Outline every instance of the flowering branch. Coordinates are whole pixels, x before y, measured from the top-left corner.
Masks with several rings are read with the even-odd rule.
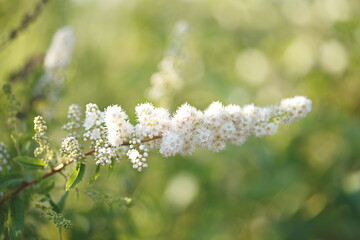
[[[303,118],[311,111],[312,102],[305,97],[300,96],[292,98],[284,99],[277,105],[265,107],[257,107],[253,105],[249,105],[242,107],[235,105],[224,106],[219,102],[212,103],[205,111],[201,111],[187,104],[181,105],[172,116],[163,108],[156,108],[149,103],[141,104],[135,108],[138,123],[134,126],[130,122],[128,116],[119,105],[108,106],[104,112],[100,111],[96,104],[90,104],[86,105],[85,120],[81,118],[80,108],[75,105],[70,106],[68,114],[69,121],[63,128],[69,132],[69,136],[63,140],[61,151],[62,155],[70,159],[66,162],[56,166],[56,158],[54,152],[50,147],[46,132],[47,128],[45,120],[40,116],[34,118],[34,129],[36,133],[33,139],[38,142],[39,146],[34,152],[35,156],[40,158],[43,163],[53,168],[41,177],[29,182],[24,180],[22,184],[0,199],[0,204],[4,203],[13,196],[29,186],[33,185],[57,172],[61,172],[66,166],[76,161],[78,166],[68,179],[69,185],[68,189],[75,187],[82,179],[85,169],[84,161],[86,156],[93,155],[98,172],[101,166],[113,164],[118,161],[125,154],[131,162],[134,168],[140,171],[148,166],[147,161],[149,148],[159,148],[159,153],[166,157],[173,156],[177,154],[191,154],[198,147],[205,147],[213,151],[222,151],[228,142],[239,145],[243,144],[249,136],[254,135],[258,137],[275,134],[280,123],[290,124]],[[90,149],[82,154],[80,145],[77,139],[81,136],[77,133],[82,125],[85,129],[83,139],[90,142]],[[155,144],[148,144],[152,140]],[[94,179],[99,172],[95,173]]]

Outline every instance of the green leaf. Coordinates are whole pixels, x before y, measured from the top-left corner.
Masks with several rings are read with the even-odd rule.
[[[55,184],[55,183],[53,179],[45,179],[41,181],[39,185],[38,183],[37,190],[37,192],[40,194],[46,194],[48,193],[54,188]]]
[[[57,204],[58,208],[59,208],[60,212],[62,212],[65,206],[65,205],[69,192],[67,192],[69,191],[65,192]]]
[[[11,213],[10,215],[11,219],[11,223],[15,231],[20,231],[23,229],[24,225],[25,214],[24,213],[24,203],[17,195],[10,200],[10,209]]]
[[[48,201],[53,211],[57,212],[58,214],[60,211],[60,210],[56,203],[51,199],[50,195],[48,195]]]
[[[21,175],[17,174],[10,174],[8,175],[0,176],[0,190],[6,188],[10,186],[17,185],[23,181],[23,179]]]
[[[0,236],[3,236],[4,232],[6,219],[6,215],[4,215],[8,212],[5,209],[1,208],[0,211]]]
[[[66,186],[66,191],[67,191],[73,188],[79,183],[80,183],[84,175],[85,171],[85,164],[83,164],[79,162],[77,166],[72,173],[67,181]]]
[[[97,179],[100,175],[100,165],[97,165],[97,166],[90,180],[89,184],[92,185]]]
[[[14,160],[18,163],[24,166],[24,167],[37,168],[42,168],[46,166],[46,163],[39,159],[25,156],[19,156],[14,158]]]
[[[110,165],[109,164],[108,172],[108,176],[110,176],[114,169],[115,164],[115,160],[113,158],[112,161]]]

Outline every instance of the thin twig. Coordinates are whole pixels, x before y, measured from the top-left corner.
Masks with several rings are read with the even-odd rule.
[[[49,177],[58,172],[60,172],[67,166],[74,162],[77,159],[71,158],[73,159],[70,159],[64,163],[60,164],[49,171],[43,175],[40,179],[38,178],[33,180],[29,182],[24,180],[19,186],[7,194],[0,198],[0,205],[9,200],[12,196],[16,195],[21,191],[26,188],[37,183],[42,179]],[[146,138],[141,141],[142,143],[151,141],[162,138],[162,136],[156,136],[152,138]],[[93,149],[91,149],[83,153],[86,156],[90,155],[96,151]],[[128,142],[124,142],[121,146],[127,146],[131,144]]]
[[[49,0],[39,0],[32,10],[31,12],[26,12],[23,16],[20,24],[11,30],[5,38],[1,41],[0,42],[0,52],[12,41],[17,38],[18,34],[23,31],[27,29],[30,24],[36,20],[41,13],[44,7]]]

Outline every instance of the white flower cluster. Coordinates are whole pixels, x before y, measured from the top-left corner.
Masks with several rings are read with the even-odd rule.
[[[129,121],[128,120],[128,115],[123,111],[121,107],[117,105],[113,105],[106,108],[105,113],[105,121],[108,132],[108,139],[110,143],[114,146],[118,147],[119,146],[123,143],[125,139],[132,135],[133,131],[133,127]]]
[[[75,137],[68,137],[63,140],[62,145],[61,152],[62,156],[63,156],[75,159],[75,161],[83,161],[85,160],[85,156],[82,152],[79,144]]]
[[[104,113],[100,111],[97,105],[91,103],[86,105],[86,106],[85,118],[83,126],[85,128],[85,132],[83,136],[85,141],[90,140],[94,141],[101,138],[106,138],[106,133],[105,129],[103,125],[104,119]]]
[[[187,104],[180,106],[171,118],[168,112],[162,108],[156,108],[152,105],[148,103],[139,105],[135,108],[138,123],[135,127],[129,126],[127,114],[119,107],[111,107],[111,111],[106,111],[106,124],[110,143],[116,143],[115,146],[119,147],[130,134],[131,131],[125,130],[128,134],[122,134],[112,135],[111,130],[116,132],[113,134],[123,131],[120,126],[125,126],[126,129],[135,129],[135,136],[138,138],[128,143],[132,146],[127,154],[129,158],[135,166],[133,168],[139,168],[144,154],[140,154],[139,147],[134,147],[135,143],[139,145],[143,140],[147,141],[153,138],[162,138],[160,145],[160,153],[166,157],[174,155],[178,153],[183,154],[190,154],[194,151],[196,147],[205,147],[214,151],[219,151],[224,149],[227,142],[239,145],[245,142],[249,136],[254,135],[258,137],[275,134],[280,123],[284,123],[288,124],[305,117],[311,110],[311,101],[305,97],[301,96],[282,100],[280,104],[276,106],[260,107],[249,105],[242,107],[235,105],[231,105],[225,106],[219,102],[212,103],[205,111],[201,111]],[[114,123],[118,123],[118,128],[114,128]]]
[[[206,147],[211,150],[216,151],[224,150],[227,141],[241,146],[249,136],[254,135],[258,137],[275,134],[278,129],[279,123],[291,123],[305,117],[311,110],[311,101],[304,97],[296,97],[283,100],[280,105],[276,106],[262,107],[257,107],[253,105],[248,105],[242,108],[236,105],[223,106],[220,102],[214,102],[203,112],[200,111],[186,104],[180,107],[173,116],[170,129],[164,133],[160,149],[160,153],[165,156],[171,156],[178,153],[185,154],[191,154],[196,147]]]
[[[66,68],[71,60],[73,50],[75,42],[75,37],[73,29],[68,26],[59,29],[53,37],[52,42],[47,52],[44,61],[44,65],[47,70],[53,69]]]
[[[37,157],[42,157],[42,160],[47,163],[51,165],[54,164],[55,157],[53,152],[50,147],[47,135],[47,128],[46,123],[42,116],[38,116],[34,118],[34,126],[35,134],[33,138],[39,145],[34,151],[34,155]]]
[[[69,106],[68,113],[67,117],[69,121],[61,128],[69,132],[69,137],[71,137],[80,138],[79,131],[82,125],[82,116],[81,109],[78,105],[74,104],[73,104]]]
[[[10,157],[10,156],[7,149],[6,145],[2,142],[0,142],[0,172],[7,171],[7,170],[11,170],[11,166],[9,165],[8,165]]]
[[[170,114],[166,109],[162,108],[155,108],[152,104],[148,103],[143,103],[145,104],[140,104],[135,108],[136,116],[138,124],[135,127],[135,132],[137,137],[141,139],[144,138],[152,138],[155,136],[160,136],[163,132],[169,128],[170,124]]]
[[[297,97],[285,99],[281,101],[280,105],[280,109],[286,114],[282,119],[283,122],[289,124],[295,121],[297,121],[305,117],[311,110],[312,106],[311,101],[301,96],[297,96]]]
[[[159,65],[159,71],[153,74],[150,79],[152,85],[148,92],[148,96],[153,100],[157,102],[161,105],[166,105],[177,91],[181,89],[183,85],[182,74],[182,66],[184,63],[186,58],[184,49],[187,44],[187,37],[189,30],[189,24],[183,21],[181,21],[176,24],[173,32],[171,41],[170,45],[167,50],[164,57],[161,61]]]
[[[109,121],[110,130],[111,134],[109,136],[105,127],[105,116],[104,112],[101,112],[96,104],[87,104],[85,113],[86,117],[83,125],[85,129],[84,138],[85,141],[90,140],[92,145],[95,150],[94,155],[95,163],[103,166],[107,164],[111,164],[113,160],[114,161],[119,161],[119,154],[117,154],[117,150],[116,146],[121,145],[116,142],[111,142],[110,139],[114,140],[116,138],[112,136],[123,136],[120,134],[127,134],[126,126],[133,127],[130,123],[122,125],[119,121],[122,121],[118,119],[127,118],[127,116],[122,115],[120,110],[120,115],[113,115],[115,121],[111,124]],[[108,107],[106,111],[113,112],[114,114],[118,114],[112,110],[112,107]],[[122,141],[117,138],[116,139],[118,141]],[[119,131],[115,130],[119,128]],[[118,123],[120,125],[117,127]]]

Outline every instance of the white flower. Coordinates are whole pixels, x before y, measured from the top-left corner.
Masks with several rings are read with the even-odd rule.
[[[131,161],[135,162],[139,156],[140,155],[138,151],[136,149],[132,149],[128,151],[128,156]]]
[[[108,133],[108,139],[110,143],[114,146],[118,146],[117,147],[121,145],[125,139],[132,135],[134,128],[132,124],[128,121],[128,117],[126,113],[123,111],[121,107],[117,105],[112,105],[114,106],[109,106],[105,111],[105,122]]]
[[[136,135],[140,138],[151,138],[162,135],[166,131],[169,129],[170,125],[169,113],[166,109],[162,108],[155,108],[151,103],[146,103],[144,104],[139,104],[135,109],[138,124],[136,126]]]
[[[282,100],[279,107],[281,111],[285,112],[286,114],[283,118],[282,120],[286,123],[291,123],[295,121],[299,120],[303,118],[310,112],[311,112],[312,106],[312,102],[308,99],[302,96],[298,96],[293,98],[289,98]]]
[[[179,134],[171,132],[168,132],[163,136],[159,152],[164,156],[167,157],[172,156],[181,151],[182,148],[184,143],[184,140]]]

